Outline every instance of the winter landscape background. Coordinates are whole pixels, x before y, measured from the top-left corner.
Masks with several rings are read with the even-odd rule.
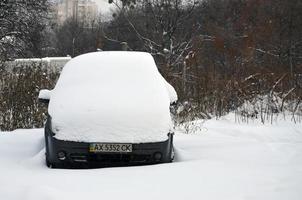
[[[108,5],[115,7],[110,20],[99,15],[91,17],[88,11],[70,12],[63,24],[58,17],[58,4],[43,0],[12,3],[2,3],[0,7],[1,13],[0,57],[2,61],[1,68],[0,120],[1,130],[11,130],[19,128],[42,127],[45,111],[35,100],[39,90],[46,87],[50,89],[54,86],[60,70],[48,70],[56,66],[41,69],[42,62],[21,62],[10,64],[6,61],[18,58],[32,58],[76,56],[85,53],[100,50],[125,50],[150,52],[154,57],[161,73],[175,88],[180,99],[177,109],[177,122],[180,123],[198,118],[208,119],[214,117],[220,117],[230,112],[235,112],[240,120],[260,118],[263,123],[272,123],[273,115],[291,115],[293,121],[301,121],[301,86],[302,82],[301,51],[301,2],[297,0],[286,1],[236,0],[182,1],[178,0],[160,1],[109,1]],[[64,1],[59,1],[64,8]]]
[[[214,199],[301,199],[302,165],[301,145],[302,139],[302,88],[302,1],[298,0],[114,0],[98,2],[101,12],[92,15],[87,6],[89,1],[68,1],[71,10],[64,21],[59,20],[59,4],[63,9],[70,9],[65,1],[32,0],[22,1],[14,0],[10,1],[2,0],[0,4],[0,168],[0,195],[5,199],[73,199],[103,197],[126,198],[153,198],[194,199],[201,198]],[[54,62],[55,58],[63,57],[67,60],[81,54],[100,50],[105,51],[112,50],[144,51],[152,54],[162,75],[178,92],[179,102],[171,109],[175,123],[176,133],[175,137],[176,163],[142,167],[86,170],[49,170],[44,164],[43,128],[47,108],[39,103],[37,98],[40,89],[53,89],[64,64]],[[102,11],[104,3],[114,9],[105,15]],[[65,179],[58,184],[57,179]]]

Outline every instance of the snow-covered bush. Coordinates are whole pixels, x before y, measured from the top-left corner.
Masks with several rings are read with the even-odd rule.
[[[276,93],[272,93],[270,94],[257,96],[249,100],[245,100],[241,106],[237,108],[235,112],[236,116],[236,120],[242,122],[248,122],[254,120],[258,120],[264,123],[274,123],[278,118],[282,118],[291,120],[295,122],[302,122],[302,107],[301,100],[295,99],[287,100],[285,95],[280,94]]]
[[[47,73],[46,69],[42,70],[40,66],[38,65],[30,67],[26,66],[20,66],[12,68],[8,68],[6,64],[0,64],[0,130],[11,130],[19,128],[25,128],[42,127],[45,119],[46,107],[38,103],[38,94],[40,89],[45,88],[52,88],[58,76],[58,73]]]

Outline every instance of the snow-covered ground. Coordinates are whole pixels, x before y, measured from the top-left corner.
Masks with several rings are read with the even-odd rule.
[[[302,124],[295,124],[291,122],[280,121],[273,125],[263,125],[258,123],[242,124],[235,123],[227,118],[220,120],[210,120],[205,122],[200,130],[194,134],[185,134],[178,132],[175,136],[176,158],[175,163],[148,166],[74,170],[48,169],[44,164],[43,129],[19,130],[8,132],[0,133],[0,199],[7,200],[25,200],[100,199],[146,199],[150,200],[159,199],[208,199],[228,199],[235,200],[240,199],[275,200],[280,199],[302,200]]]

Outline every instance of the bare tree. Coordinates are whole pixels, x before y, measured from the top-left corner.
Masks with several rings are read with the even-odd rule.
[[[38,0],[40,1],[30,0],[25,1],[17,0],[2,0],[0,3],[0,59],[7,59],[11,56],[17,56],[11,53],[18,54],[23,54],[22,50],[27,46],[33,45],[30,40],[33,33],[38,33],[35,31],[42,31],[44,23],[43,19],[45,19],[47,13],[48,5],[47,0]]]
[[[73,57],[84,53],[96,51],[102,48],[103,43],[101,18],[90,20],[88,25],[86,21],[76,20],[73,18],[68,18],[64,23],[64,24],[57,27],[55,32],[57,41],[56,45],[57,55],[64,56],[69,55]]]

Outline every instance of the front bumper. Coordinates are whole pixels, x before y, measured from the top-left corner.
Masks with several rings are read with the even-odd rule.
[[[152,164],[172,162],[173,158],[173,134],[168,134],[168,140],[161,142],[148,143],[132,144],[132,152],[126,153],[95,153],[89,152],[90,143],[82,142],[65,141],[56,139],[50,128],[50,122],[47,122],[45,128],[46,157],[46,162],[48,166],[60,168],[91,168],[100,167],[123,166],[139,165]],[[58,152],[64,152],[66,157],[63,161],[58,158]],[[158,153],[162,154],[159,160],[158,158]]]

